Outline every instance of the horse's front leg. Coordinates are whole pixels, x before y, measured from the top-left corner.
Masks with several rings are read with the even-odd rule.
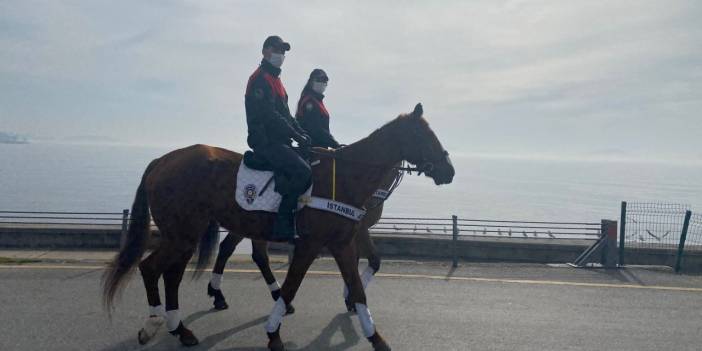
[[[243,237],[230,231],[225,238],[220,244],[217,258],[212,272],[212,276],[207,288],[207,295],[214,298],[213,306],[217,310],[223,310],[228,308],[228,305],[224,296],[221,290],[221,284],[223,276],[223,272],[227,262],[235,250],[237,246],[243,239]]]
[[[390,348],[377,331],[366,302],[366,298],[362,281],[359,275],[355,246],[351,243],[346,245],[330,246],[329,248],[339,267],[345,283],[349,288],[349,302],[354,305],[364,335],[371,343],[375,351],[389,351]]]
[[[259,269],[271,293],[271,296],[275,302],[280,296],[280,290],[281,288],[270,266],[270,262],[268,254],[268,242],[266,241],[252,240],[252,258]],[[289,303],[286,307],[286,314],[293,314],[295,311],[294,307]]]
[[[293,299],[302,282],[307,271],[321,249],[321,245],[317,243],[310,243],[310,241],[301,241],[297,243],[294,251],[294,255],[281,290],[280,296],[276,301],[266,323],[265,327],[269,340],[268,346],[271,351],[281,351],[285,350],[283,343],[280,336],[280,328],[283,316],[286,314],[286,306],[291,305]]]
[[[373,243],[370,238],[370,234],[367,226],[363,223],[354,239],[356,247],[356,264],[358,265],[360,259],[360,255],[365,255],[368,260],[368,266],[361,275],[361,279],[364,290],[365,290],[379,269],[381,260]],[[355,312],[355,308],[354,304],[350,302],[348,297],[349,293],[348,285],[344,284],[344,299],[348,312]]]

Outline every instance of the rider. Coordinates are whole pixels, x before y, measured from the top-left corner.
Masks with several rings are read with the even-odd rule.
[[[338,148],[340,145],[331,134],[329,130],[329,121],[330,115],[323,102],[324,96],[323,94],[327,86],[329,79],[325,71],[318,68],[312,71],[306,84],[303,90],[297,107],[296,118],[302,128],[307,131],[312,138],[311,142],[312,146]]]
[[[276,189],[282,196],[275,222],[272,235],[269,239],[276,240],[293,240],[295,233],[294,212],[297,206],[298,198],[309,187],[311,178],[311,169],[308,163],[293,150],[291,140],[294,139],[301,147],[310,146],[310,138],[291,115],[288,106],[288,96],[279,77],[286,52],[290,50],[290,44],[284,41],[278,36],[270,36],[264,41],[262,52],[263,58],[260,65],[248,80],[245,98],[248,132],[247,142],[256,155],[266,160],[273,168],[275,173],[283,178],[277,177]]]

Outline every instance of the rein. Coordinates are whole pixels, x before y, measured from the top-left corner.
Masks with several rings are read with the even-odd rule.
[[[419,167],[412,167],[408,165],[405,165],[405,161],[402,161],[402,165],[398,167],[394,166],[389,168],[396,171],[397,173],[387,190],[387,195],[382,198],[374,205],[368,206],[367,210],[371,210],[376,208],[385,202],[399,186],[404,176],[405,172],[411,175],[414,170],[419,176],[424,170]],[[350,159],[342,158],[338,156],[336,151],[331,152],[333,153],[316,151],[309,147],[305,152],[328,158],[332,158],[332,200],[335,200],[336,186],[336,163],[337,159],[341,161],[361,164],[368,167],[377,168],[388,168],[388,167],[362,161]]]

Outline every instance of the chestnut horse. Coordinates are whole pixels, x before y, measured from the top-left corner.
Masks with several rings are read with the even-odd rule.
[[[380,189],[386,191],[380,196],[373,196],[364,206],[368,210],[361,220],[354,240],[358,255],[366,258],[368,262],[368,268],[361,276],[365,287],[380,269],[381,261],[374,244],[370,237],[369,228],[376,224],[382,216],[384,202],[401,181],[403,174],[401,170],[393,170],[385,178]],[[244,237],[234,232],[229,232],[225,238],[220,244],[216,261],[212,270],[212,278],[207,287],[207,295],[214,298],[213,305],[216,310],[223,310],[229,308],[221,288],[222,275],[227,262]],[[277,300],[280,295],[280,286],[271,268],[268,253],[268,242],[264,240],[252,240],[252,259],[259,269],[270,291],[273,301]],[[348,287],[344,285],[344,300],[348,311],[355,311],[355,307],[348,299]],[[291,314],[295,311],[293,306],[289,303],[286,307],[286,314]]]
[[[243,155],[228,150],[202,145],[196,145],[173,151],[151,162],[145,171],[135,197],[130,224],[125,243],[105,272],[103,291],[104,304],[109,312],[113,308],[114,298],[134,266],[138,263],[146,290],[150,315],[139,335],[140,344],[147,342],[165,320],[168,330],[187,346],[198,344],[198,338],[182,324],[178,309],[178,291],[186,266],[199,244],[198,270],[202,270],[207,265],[218,234],[218,225],[254,240],[264,240],[272,230],[275,214],[261,211],[245,211],[235,202],[236,176]],[[360,141],[319,157],[319,163],[313,167],[314,196],[331,199],[358,208],[363,206],[398,162],[405,160],[415,165],[438,185],[451,183],[455,172],[447,153],[424,118],[421,104],[417,104],[413,112],[396,118]],[[275,351],[285,350],[280,334],[280,326],[287,307],[293,300],[308,269],[324,246],[335,258],[345,284],[350,288],[349,299],[355,306],[364,335],[376,350],[391,350],[378,331],[367,307],[366,298],[358,270],[356,248],[352,243],[358,222],[334,213],[305,207],[297,213],[296,222],[301,238],[296,241],[293,258],[280,293],[280,297],[275,303],[265,326],[269,338],[268,349]],[[142,261],[149,231],[149,211],[162,236],[158,246]],[[157,283],[162,274],[164,281],[166,305],[162,307]]]

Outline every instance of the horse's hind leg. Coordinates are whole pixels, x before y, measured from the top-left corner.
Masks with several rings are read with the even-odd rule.
[[[235,234],[236,233],[230,231],[223,241],[220,244],[217,258],[212,272],[212,276],[207,288],[207,295],[214,298],[213,306],[217,310],[223,310],[228,308],[228,305],[224,296],[221,290],[221,283],[225,266],[228,260],[235,250],[237,246],[243,239],[243,237]]]
[[[198,344],[198,340],[191,331],[184,326],[179,315],[178,290],[187,264],[194,252],[194,248],[177,253],[175,262],[167,268],[163,274],[164,278],[164,282],[166,303],[166,313],[167,317],[166,322],[169,332],[173,335],[177,335],[184,346],[192,346]]]
[[[280,286],[271,268],[268,253],[268,242],[264,241],[252,240],[252,258],[258,267],[271,293],[273,300],[276,301],[280,296]],[[286,314],[293,314],[295,310],[292,304],[286,304]]]
[[[161,303],[158,287],[158,281],[162,273],[168,265],[168,257],[162,253],[166,252],[162,249],[158,249],[153,252],[144,260],[140,262],[139,267],[146,291],[149,308],[149,316],[145,322],[144,327],[138,332],[138,340],[140,344],[145,344],[156,334],[165,321],[166,313],[164,307]]]
[[[390,348],[377,331],[366,302],[366,298],[362,282],[358,272],[358,266],[356,249],[353,243],[349,245],[339,246],[331,246],[329,248],[337,263],[343,277],[344,281],[350,290],[349,295],[349,301],[354,304],[364,336],[371,342],[375,351],[383,351],[390,350]]]

